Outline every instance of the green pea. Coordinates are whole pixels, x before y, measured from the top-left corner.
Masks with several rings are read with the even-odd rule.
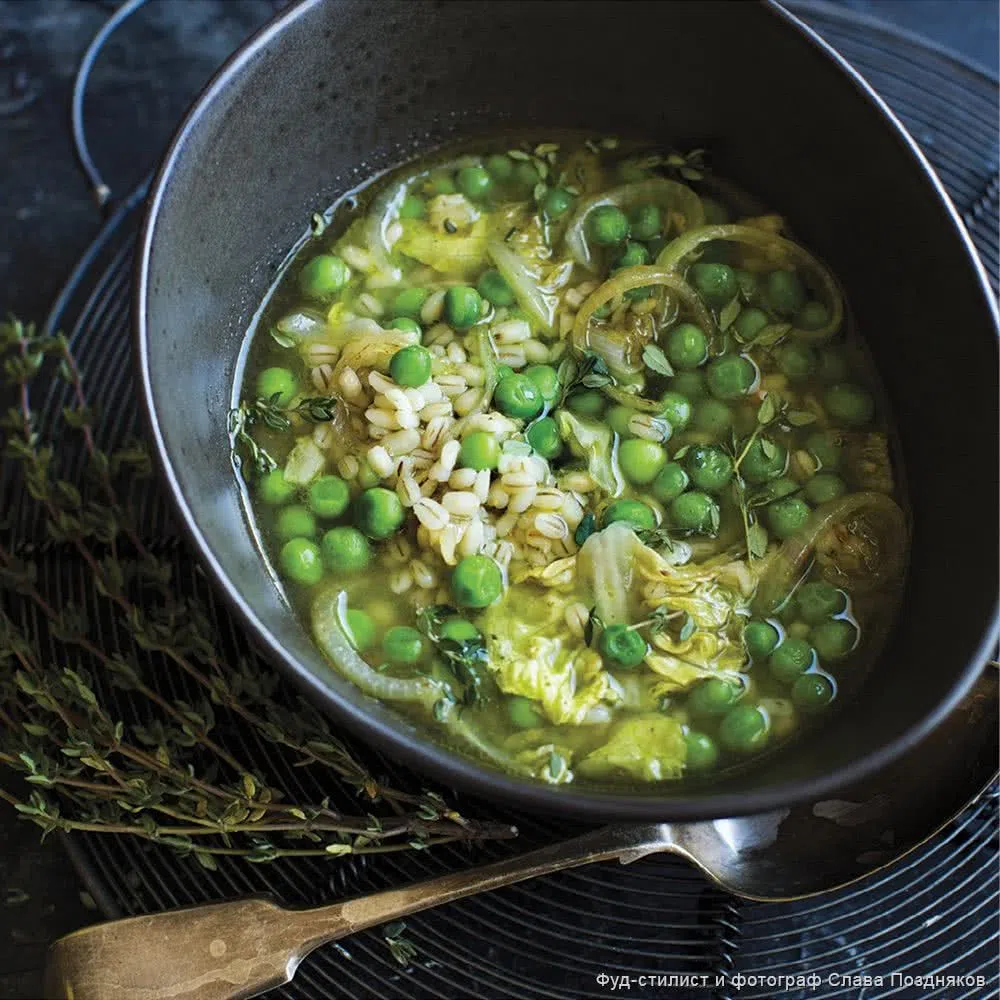
[[[710,717],[723,715],[733,706],[742,694],[742,688],[732,681],[724,678],[712,677],[698,683],[687,696],[687,707],[695,717]]]
[[[714,397],[724,400],[735,400],[747,395],[758,379],[757,368],[750,359],[740,355],[725,355],[713,361],[708,367],[706,377],[709,390]]]
[[[811,642],[822,662],[826,663],[835,661],[844,657],[854,649],[858,640],[858,629],[851,621],[842,618],[823,622],[813,627],[809,636]]]
[[[811,377],[818,365],[818,357],[815,350],[807,344],[791,341],[781,345],[777,352],[776,357],[780,371],[787,376],[790,381],[801,381]]]
[[[426,205],[423,199],[417,196],[410,194],[405,197],[399,209],[399,217],[402,219],[419,219],[424,217],[426,213]]]
[[[688,425],[692,416],[692,405],[687,397],[675,391],[669,390],[662,394],[660,399],[661,411],[660,415],[668,421],[674,431],[681,431]]]
[[[873,397],[867,390],[853,383],[839,383],[830,387],[824,395],[824,406],[829,416],[836,422],[853,428],[862,427],[870,423],[874,415],[875,405]]]
[[[815,658],[813,648],[806,639],[790,637],[780,643],[771,655],[768,661],[770,673],[778,680],[784,683],[790,684],[813,665]]]
[[[817,506],[838,498],[844,495],[847,491],[846,485],[840,477],[832,473],[818,473],[806,482],[803,492],[808,501]]]
[[[382,650],[387,659],[392,663],[400,665],[412,665],[418,663],[424,656],[424,638],[417,629],[407,626],[393,626],[385,632],[382,642]]]
[[[524,374],[514,374],[499,380],[494,392],[494,404],[501,412],[510,417],[531,420],[543,410],[544,402],[542,395],[535,383]]]
[[[520,161],[515,165],[513,173],[513,180],[518,184],[526,188],[532,189],[537,185],[541,178],[535,166],[531,162],[525,161]]]
[[[321,541],[322,557],[327,568],[336,575],[351,574],[361,571],[370,564],[372,557],[372,549],[367,539],[358,529],[345,525],[332,528],[326,532]]]
[[[788,465],[788,453],[784,446],[768,437],[761,435],[752,442],[741,462],[740,471],[747,481],[754,484],[761,484],[783,475]]]
[[[450,194],[454,194],[456,190],[453,177],[449,172],[443,171],[437,171],[428,178],[427,185],[430,193],[434,195]]]
[[[509,719],[514,726],[520,729],[531,729],[540,728],[545,725],[545,720],[536,702],[521,696],[510,696],[505,699]]]
[[[550,405],[559,398],[561,391],[560,381],[556,369],[548,365],[532,365],[525,369],[524,373],[536,386],[539,390],[545,403]]]
[[[416,334],[418,337],[422,335],[422,329],[419,323],[411,317],[405,316],[401,316],[394,319],[389,323],[388,328],[401,331],[407,333]]]
[[[470,166],[461,168],[456,174],[456,185],[461,193],[471,200],[481,200],[488,196],[493,186],[493,180],[489,172],[483,167]]]
[[[668,509],[669,521],[675,528],[685,531],[694,531],[714,535],[718,529],[720,514],[718,504],[707,493],[696,491],[687,491],[671,501]]]
[[[703,374],[697,371],[681,371],[669,380],[669,390],[686,397],[690,401],[695,402],[706,397],[707,393],[707,388]]]
[[[260,478],[256,484],[257,492],[262,502],[270,506],[275,506],[286,503],[294,495],[296,488],[293,484],[288,483],[281,468],[275,468]]]
[[[499,598],[503,589],[503,579],[501,571],[496,562],[487,556],[477,555],[463,558],[452,571],[451,588],[456,601],[460,607],[485,608]]]
[[[323,567],[319,549],[315,543],[306,538],[293,538],[285,543],[280,551],[279,560],[283,573],[293,581],[305,585],[314,585],[322,579]]]
[[[696,446],[689,449],[684,458],[684,465],[692,483],[697,489],[709,492],[719,492],[731,481],[733,473],[733,463],[728,454],[721,448],[713,446]]]
[[[526,439],[535,452],[545,459],[554,459],[562,453],[563,444],[556,421],[548,417],[533,422],[526,432]]]
[[[819,330],[829,323],[830,316],[828,308],[822,303],[814,300],[806,303],[796,315],[794,323],[796,327],[809,331]]]
[[[751,342],[770,322],[766,314],[760,309],[753,307],[748,307],[741,310],[734,321],[733,326],[737,335],[745,342]]]
[[[715,766],[719,757],[719,751],[714,741],[706,734],[690,730],[685,736],[686,751],[685,762],[685,769],[689,771],[700,772],[709,770]]]
[[[495,269],[489,269],[482,274],[477,283],[477,291],[482,297],[497,307],[507,307],[514,304],[516,298],[506,279]]]
[[[429,290],[417,287],[410,287],[399,292],[390,303],[390,311],[394,319],[404,316],[415,320],[419,318],[420,311],[429,295]]]
[[[256,380],[256,392],[258,398],[268,400],[277,397],[276,403],[280,406],[287,406],[299,390],[298,378],[288,369],[283,367],[269,367],[259,373]]]
[[[689,280],[706,303],[713,308],[718,309],[730,302],[738,293],[738,285],[734,269],[725,264],[700,262],[691,266],[688,273]]]
[[[656,516],[650,507],[639,501],[627,499],[616,500],[606,508],[602,517],[602,527],[607,528],[610,524],[621,521],[627,524],[635,530],[650,530],[656,527]]]
[[[794,534],[805,525],[810,513],[810,508],[804,501],[796,497],[787,497],[775,501],[766,507],[766,514],[769,528],[775,536],[784,540]]]
[[[458,465],[479,471],[497,468],[501,451],[499,441],[491,434],[484,431],[476,431],[466,436],[462,442],[458,458]]]
[[[568,409],[579,416],[593,418],[599,417],[603,414],[606,403],[605,397],[596,389],[586,389],[574,393],[568,397],[566,404]]]
[[[779,644],[780,634],[777,628],[768,621],[758,620],[753,620],[746,625],[743,635],[744,641],[747,651],[754,661],[762,660],[769,656]]]
[[[354,512],[355,521],[360,530],[370,538],[379,540],[387,538],[394,534],[403,524],[405,515],[401,502],[395,492],[381,487],[366,489],[357,499]]]
[[[667,461],[666,450],[659,444],[651,440],[632,438],[621,442],[618,453],[619,464],[622,472],[628,481],[636,485],[647,485],[655,479]]]
[[[816,431],[806,439],[806,449],[819,461],[821,469],[835,470],[840,462],[841,452],[841,437],[837,432],[829,431]]]
[[[696,431],[712,435],[713,437],[720,438],[729,430],[733,422],[733,414],[729,407],[723,402],[713,399],[706,399],[695,404],[693,414],[691,427]]]
[[[573,202],[573,196],[567,191],[561,188],[553,188],[548,191],[542,201],[542,207],[546,216],[551,219],[557,219],[564,215],[570,208]]]
[[[446,291],[444,303],[444,316],[449,325],[458,330],[465,330],[477,323],[481,317],[483,302],[479,294],[475,289],[468,286],[452,286]]]
[[[602,633],[598,644],[601,655],[613,666],[625,669],[633,669],[642,663],[648,651],[647,642],[636,629],[620,624],[608,625]]]
[[[796,598],[799,615],[808,624],[817,624],[845,610],[847,601],[845,594],[829,583],[818,581],[804,583],[797,591]]]
[[[390,360],[390,375],[399,386],[416,388],[425,384],[430,379],[432,371],[432,355],[427,349],[419,345],[410,345],[396,352]]]
[[[359,609],[349,609],[345,616],[349,639],[356,650],[361,651],[368,649],[374,644],[376,637],[376,629],[373,621],[367,613]]]
[[[820,351],[818,374],[820,380],[826,384],[832,384],[844,381],[849,373],[849,368],[846,360],[838,349],[832,348],[825,348]]]
[[[747,753],[762,749],[768,741],[769,727],[766,715],[757,707],[749,705],[737,705],[726,714],[720,725],[718,734],[720,742],[729,750],[738,753]]]
[[[330,301],[347,285],[349,278],[349,270],[346,264],[338,255],[322,254],[311,259],[299,273],[299,285],[303,294],[309,298],[323,302]]]
[[[596,243],[609,246],[623,242],[629,234],[629,224],[628,220],[622,211],[613,205],[602,205],[595,208],[588,214],[586,225],[590,238]]]
[[[683,322],[674,327],[667,336],[665,353],[673,366],[680,369],[694,369],[705,363],[708,357],[708,342],[705,333],[697,326],[691,323]]]
[[[623,251],[616,259],[612,266],[612,270],[648,264],[649,260],[649,252],[643,244],[636,242],[630,241],[627,242]]]
[[[806,304],[807,294],[801,280],[794,271],[786,270],[777,270],[768,274],[765,285],[765,297],[771,309],[780,316],[790,316],[796,314]]]
[[[651,202],[635,207],[630,214],[631,235],[636,239],[645,241],[650,240],[659,235],[662,230],[662,220],[659,207]]]
[[[481,639],[481,633],[472,623],[465,619],[458,617],[452,617],[443,622],[439,630],[440,639],[460,643]]]
[[[629,428],[629,424],[636,411],[629,407],[618,404],[613,406],[607,411],[606,418],[608,424],[616,434],[623,438],[628,438],[633,436]]]
[[[679,496],[686,490],[690,482],[688,474],[678,462],[670,462],[665,464],[653,481],[651,491],[654,497],[660,502],[665,504]]]
[[[514,165],[512,160],[505,154],[495,154],[488,157],[485,164],[486,168],[496,181],[503,183],[509,181],[513,174]]]
[[[715,199],[703,197],[702,202],[705,215],[705,225],[720,225],[727,224],[730,220],[730,214],[727,208]]]
[[[382,479],[366,461],[360,468],[357,478],[358,485],[364,490],[377,486]]]
[[[312,512],[302,505],[296,504],[285,507],[279,512],[276,523],[276,533],[281,539],[286,540],[300,537],[305,538],[313,537],[317,532],[317,526],[315,517]]]
[[[835,695],[835,689],[833,683],[827,675],[816,672],[809,672],[796,679],[791,688],[791,694],[793,702],[801,711],[810,714],[822,711],[831,703]]]

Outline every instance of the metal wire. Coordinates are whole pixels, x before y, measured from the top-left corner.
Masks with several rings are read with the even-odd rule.
[[[74,81],[71,108],[71,124],[74,147],[78,161],[88,180],[98,206],[103,209],[111,198],[111,188],[106,184],[92,159],[87,141],[84,120],[84,99],[91,71],[104,45],[117,28],[128,18],[145,4],[146,0],[127,0],[108,20],[93,38],[82,59]]]

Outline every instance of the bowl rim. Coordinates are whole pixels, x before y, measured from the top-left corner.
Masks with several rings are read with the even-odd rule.
[[[187,140],[222,91],[291,23],[325,1],[299,0],[252,35],[220,67],[192,105],[174,135],[152,184],[137,247],[133,331],[142,405],[158,465],[186,535],[214,583],[270,661],[362,739],[423,774],[456,789],[544,813],[604,820],[708,820],[770,811],[821,799],[874,774],[906,753],[946,719],[975,682],[1000,637],[1000,599],[995,602],[978,645],[946,697],[902,735],[873,752],[835,771],[744,793],[703,793],[695,799],[676,794],[661,796],[578,790],[515,778],[443,745],[406,734],[399,726],[373,716],[360,702],[350,702],[302,665],[278,643],[222,567],[183,492],[174,471],[173,460],[160,430],[148,349],[147,301],[149,296],[151,255],[167,185]],[[996,332],[1000,337],[1000,316],[984,267],[954,204],[922,151],[893,112],[865,80],[821,35],[775,0],[762,0],[761,7],[805,40],[816,53],[838,69],[846,82],[879,111],[887,127],[901,140],[943,206],[979,284]]]

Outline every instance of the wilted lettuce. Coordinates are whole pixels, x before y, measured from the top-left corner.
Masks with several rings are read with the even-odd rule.
[[[441,273],[451,276],[473,277],[488,265],[487,254],[488,227],[485,218],[479,218],[465,231],[452,234],[439,232],[422,220],[407,219],[402,221],[403,233],[393,248]]]
[[[531,583],[510,585],[502,600],[487,609],[482,625],[487,641],[491,666],[502,691],[540,702],[548,718],[555,724],[581,724],[589,710],[603,701],[616,701],[616,693],[598,652],[581,645],[565,624],[565,610],[575,597],[554,590],[542,591]]]
[[[683,640],[663,629],[652,636],[652,647],[644,662],[664,680],[655,687],[657,695],[689,687],[701,678],[712,673],[738,671],[744,662],[741,614],[746,611],[747,596],[720,583],[720,569],[695,565],[672,565],[657,552],[641,542],[632,529],[620,521],[589,537],[577,556],[578,581],[585,599],[605,624],[635,622],[660,607],[687,614],[690,624]],[[728,578],[735,576],[726,564]]]
[[[555,413],[560,433],[574,455],[587,461],[588,473],[598,486],[612,496],[618,496],[622,491],[623,486],[620,474],[616,466],[612,449],[613,433],[610,427],[595,420],[580,417],[561,408]]]
[[[614,725],[605,744],[592,752],[576,764],[578,774],[594,778],[630,777],[645,781],[655,781],[681,777],[686,756],[686,744],[680,723],[673,717],[657,713],[628,717]]]
[[[288,483],[298,486],[303,486],[307,485],[324,471],[326,463],[326,458],[324,454],[313,441],[310,435],[300,437],[289,453],[284,470],[284,477]]]

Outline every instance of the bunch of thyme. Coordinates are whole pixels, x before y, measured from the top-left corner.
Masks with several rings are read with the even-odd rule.
[[[66,340],[12,319],[0,325],[1,386],[11,405],[0,421],[4,441],[5,485],[12,475],[45,524],[47,538],[16,546],[5,527],[0,539],[0,762],[19,776],[0,789],[0,799],[44,831],[85,831],[130,836],[165,845],[213,869],[220,854],[260,863],[287,856],[335,856],[421,849],[444,843],[514,836],[513,827],[464,818],[434,791],[407,792],[377,778],[355,752],[336,736],[327,720],[302,700],[279,696],[279,680],[248,653],[235,662],[222,651],[210,613],[210,593],[181,595],[162,547],[142,539],[122,498],[131,484],[150,475],[150,459],[139,441],[109,453],[98,447],[95,416],[85,396],[80,370]],[[292,801],[275,779],[241,758],[224,737],[235,729],[250,733],[294,766],[313,769],[320,787],[330,787],[338,800]],[[85,570],[100,598],[86,607],[61,599],[41,569],[46,549],[62,564],[73,560]],[[44,371],[62,382],[69,404],[43,427],[31,405],[31,389]],[[85,474],[72,481],[60,475],[67,444],[85,455]],[[165,675],[197,694],[185,700],[166,694]],[[117,715],[111,689],[127,691],[128,719]]]

